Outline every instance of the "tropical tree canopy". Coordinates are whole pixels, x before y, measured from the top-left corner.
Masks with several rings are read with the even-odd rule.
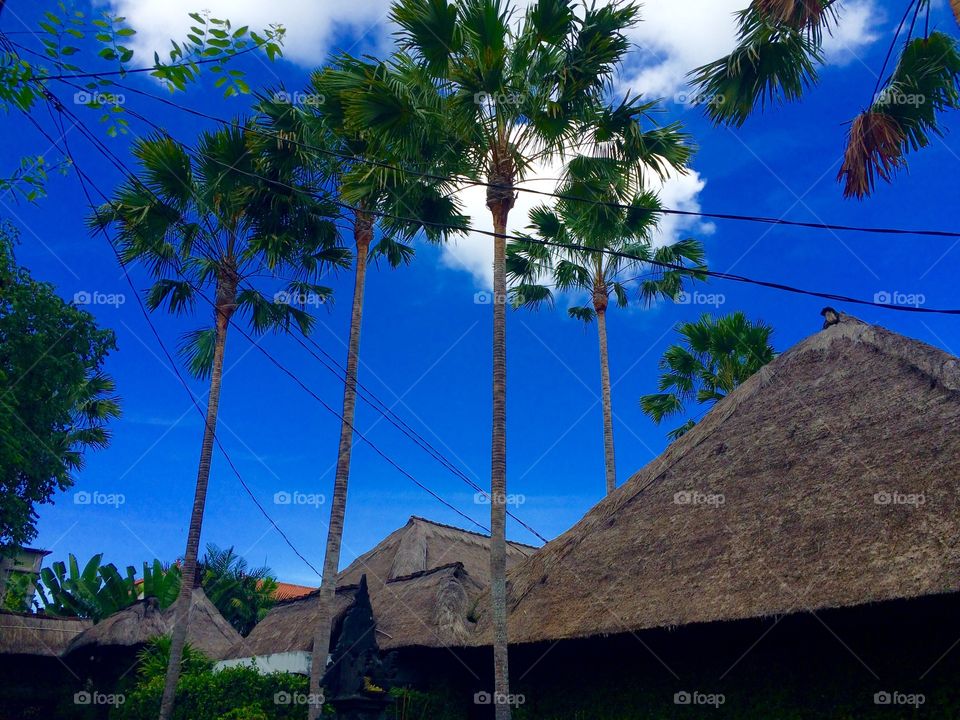
[[[121,414],[113,380],[102,370],[108,354],[116,348],[114,332],[99,327],[92,315],[59,298],[52,285],[34,280],[26,269],[17,264],[13,250],[19,234],[11,222],[0,222],[0,437],[0,548],[26,544],[36,536],[36,505],[50,502],[55,493],[72,487],[74,474],[83,468],[85,452],[106,448],[110,441],[109,422]]]
[[[690,402],[710,406],[724,397],[776,356],[770,341],[773,329],[761,321],[752,322],[740,311],[717,318],[705,313],[695,322],[680,323],[676,328],[681,342],[671,346],[666,350],[659,363],[662,372],[657,386],[660,392],[643,396],[640,400],[641,408],[658,425],[666,418],[681,414]],[[668,434],[672,440],[680,437],[695,425],[693,418]]]
[[[201,586],[208,597],[226,619],[242,635],[246,636],[274,605],[277,582],[271,575],[269,567],[250,568],[246,560],[237,554],[233,547],[221,549],[214,544],[208,544],[204,556],[198,565]]]
[[[877,179],[889,182],[896,171],[906,167],[906,153],[928,146],[932,137],[944,134],[937,118],[941,112],[960,106],[960,49],[955,38],[941,31],[929,31],[930,0],[911,0],[893,37],[888,60],[903,36],[899,58],[889,75],[885,63],[867,108],[851,122],[844,162],[837,178],[844,183],[844,196],[861,198],[873,192]],[[738,15],[738,44],[732,53],[691,72],[697,98],[710,118],[719,123],[741,126],[756,108],[778,102],[798,100],[818,79],[817,68],[824,62],[823,37],[843,21],[842,11],[833,0],[755,0]],[[922,34],[917,30],[922,13],[926,13]]]
[[[193,153],[169,136],[157,134],[134,142],[133,152],[140,165],[140,176],[128,179],[117,191],[114,201],[98,210],[93,223],[115,225],[125,262],[143,261],[156,279],[145,300],[151,310],[163,307],[176,314],[191,313],[200,298],[213,320],[212,303],[223,308],[228,317],[235,312],[248,321],[255,333],[284,331],[294,325],[308,333],[314,321],[305,308],[312,297],[328,301],[333,291],[314,282],[323,268],[347,266],[350,253],[337,245],[334,205],[316,199],[320,181],[302,174],[295,144],[275,140],[268,118],[258,120],[265,130],[254,132],[244,122],[203,133]],[[201,378],[210,377],[217,333],[212,325],[188,333],[181,348],[191,372]],[[277,302],[253,284],[264,275],[284,278],[283,297],[291,302]]]

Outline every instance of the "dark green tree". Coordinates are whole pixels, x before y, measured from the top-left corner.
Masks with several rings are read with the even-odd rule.
[[[682,413],[686,404],[692,401],[710,406],[727,395],[775,357],[776,353],[769,341],[774,329],[760,321],[752,322],[740,311],[716,319],[705,313],[695,322],[681,323],[676,329],[682,341],[668,348],[659,362],[662,372],[659,383],[659,393],[644,395],[640,401],[643,411],[658,424],[665,418]],[[667,436],[675,440],[691,429],[696,421],[690,419]]]
[[[111,440],[106,424],[121,413],[113,381],[102,369],[108,354],[116,348],[114,332],[98,327],[92,315],[60,299],[51,284],[35,281],[27,270],[17,264],[13,250],[19,234],[11,222],[0,222],[0,438],[0,548],[28,543],[36,536],[37,505],[51,503],[55,493],[73,486],[75,473],[83,467],[85,451],[105,448]]]
[[[222,550],[214,544],[208,544],[203,558],[198,565],[199,581],[209,599],[240,634],[246,636],[274,605],[277,582],[270,574],[270,569],[266,567],[250,568],[246,560],[235,552],[233,546]]]

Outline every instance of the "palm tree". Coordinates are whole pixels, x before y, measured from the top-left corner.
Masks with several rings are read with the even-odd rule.
[[[752,322],[740,311],[715,319],[710,314],[703,314],[698,321],[682,323],[676,329],[682,340],[666,350],[659,363],[662,372],[659,382],[659,393],[644,395],[640,401],[643,411],[659,425],[664,418],[682,413],[685,403],[692,400],[709,406],[724,397],[777,356],[769,340],[774,330],[761,321]],[[667,435],[674,440],[689,431],[696,423],[692,418]]]
[[[562,155],[575,147],[585,154],[610,156],[634,163],[637,172],[646,167],[662,174],[683,166],[690,154],[677,125],[644,129],[652,106],[632,96],[613,106],[608,101],[614,72],[631,46],[625,32],[638,21],[638,6],[628,3],[600,7],[570,0],[538,0],[517,20],[507,0],[397,0],[391,12],[401,50],[390,62],[391,75],[377,80],[367,91],[350,96],[346,114],[351,125],[395,144],[421,145],[417,134],[425,127],[439,127],[451,157],[462,161],[465,179],[487,183],[486,204],[493,219],[493,335],[491,485],[491,590],[496,698],[506,697],[508,690],[505,568],[506,427],[506,235],[517,182],[527,176],[534,162]],[[509,705],[497,703],[497,720],[511,717]]]
[[[346,113],[349,98],[390,72],[384,63],[364,62],[342,55],[330,66],[314,73],[307,96],[309,115],[306,121],[309,144],[324,147],[336,158],[329,175],[339,195],[353,209],[350,221],[355,245],[355,282],[349,334],[340,438],[331,505],[311,665],[311,698],[320,697],[320,685],[329,653],[337,575],[339,568],[353,440],[360,339],[367,268],[370,260],[384,259],[392,268],[410,262],[415,252],[410,242],[421,231],[430,242],[441,242],[466,224],[467,219],[459,214],[450,183],[412,178],[386,167],[415,160],[433,175],[444,174],[444,148],[437,142],[421,142],[415,154],[408,156],[399,155],[388,146],[372,142],[366,129],[351,126]],[[310,717],[318,717],[323,705],[310,704]],[[375,224],[381,228],[380,240],[373,246]],[[397,218],[417,218],[412,221]]]
[[[142,261],[155,279],[145,299],[151,311],[163,307],[176,314],[192,313],[198,295],[212,305],[212,325],[187,333],[180,349],[192,374],[210,383],[194,500],[183,563],[183,574],[160,713],[161,720],[171,717],[185,639],[191,599],[197,580],[196,565],[217,420],[228,328],[236,312],[245,317],[256,334],[289,331],[293,325],[308,333],[313,318],[302,307],[274,302],[250,283],[264,274],[285,272],[291,278],[287,291],[293,297],[313,292],[325,298],[332,291],[314,283],[321,270],[346,263],[345,250],[337,247],[332,208],[315,200],[315,186],[301,174],[293,146],[260,132],[250,132],[239,122],[201,135],[193,154],[166,134],[138,140],[133,147],[140,173],[122,184],[111,203],[99,209],[93,221],[116,227],[124,262]]]
[[[896,171],[906,166],[905,153],[928,146],[931,135],[942,135],[937,116],[943,110],[960,108],[960,52],[956,39],[942,32],[929,30],[930,0],[911,0],[891,41],[891,46],[869,104],[851,123],[845,157],[837,179],[844,182],[844,196],[863,198],[873,192],[877,178],[889,182]],[[716,122],[741,126],[756,108],[777,101],[795,101],[818,79],[817,68],[823,61],[823,36],[841,21],[841,12],[833,0],[755,0],[739,14],[738,47],[730,54],[692,71],[692,81],[709,117]],[[894,70],[886,77],[887,63],[912,14],[905,42]],[[926,10],[923,36],[913,37],[921,13]],[[960,21],[960,3],[951,2],[955,13]]]
[[[684,277],[704,277],[696,271],[703,268],[704,250],[699,240],[687,239],[668,245],[654,248],[652,234],[658,222],[659,198],[651,191],[632,192],[627,178],[605,159],[578,158],[569,165],[567,182],[559,189],[561,197],[553,208],[542,205],[532,210],[530,216],[534,239],[517,241],[508,246],[507,275],[513,281],[512,296],[516,304],[534,308],[553,301],[552,290],[541,282],[548,279],[557,290],[585,292],[590,295],[590,304],[568,309],[570,317],[589,323],[597,321],[600,359],[605,477],[607,495],[616,488],[615,451],[606,316],[611,297],[620,308],[629,306],[631,290],[635,285],[643,301],[650,302],[659,297],[673,299],[681,292]],[[650,261],[676,266],[692,265],[690,272],[648,264],[646,277],[635,274]],[[570,243],[584,249],[563,248]]]
[[[198,580],[211,602],[241,635],[246,636],[274,605],[277,580],[271,576],[269,567],[250,568],[246,560],[235,552],[233,547],[222,549],[212,543],[207,545],[204,556],[198,563]]]

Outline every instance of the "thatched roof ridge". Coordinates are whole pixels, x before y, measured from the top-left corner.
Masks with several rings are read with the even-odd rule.
[[[380,632],[392,636],[380,643],[385,648],[409,645],[436,646],[444,641],[464,642],[472,630],[472,622],[466,619],[471,606],[489,583],[489,536],[412,516],[405,525],[389,535],[370,551],[360,556],[339,574],[336,595],[336,614],[342,613],[348,607],[361,576],[366,574],[373,607]],[[317,591],[303,597],[278,603],[244,640],[231,649],[227,657],[232,658],[310,650],[317,619]],[[516,544],[508,549],[508,567],[518,563],[534,551],[533,547]]]
[[[112,647],[139,647],[155,637],[167,634],[172,631],[176,610],[176,605],[160,610],[155,598],[148,598],[137,602],[95,624],[73,640],[66,650],[66,654]],[[213,659],[219,659],[242,638],[220,613],[207,597],[200,587],[193,591],[187,641],[197,649]]]
[[[24,655],[57,657],[63,652],[73,639],[92,626],[92,621],[85,619],[53,616],[43,614],[19,613],[0,610],[0,655]]]
[[[580,522],[509,572],[510,642],[583,637],[702,622],[747,618],[958,591],[960,582],[960,360],[936,348],[842,314],[838,321],[782,354],[718,404],[695,427],[588,512]],[[489,642],[489,618],[481,601],[479,629],[472,643]]]

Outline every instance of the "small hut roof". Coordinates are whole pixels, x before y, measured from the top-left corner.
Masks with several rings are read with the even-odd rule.
[[[472,632],[472,622],[467,618],[474,603],[489,581],[489,537],[412,516],[405,526],[392,533],[369,552],[359,557],[338,575],[335,613],[339,616],[352,602],[353,593],[362,576],[366,574],[381,647],[386,648],[417,645],[430,647],[464,643]],[[249,635],[228,653],[229,658],[311,650],[314,629],[318,618],[318,592],[308,596],[277,604]],[[508,548],[508,567],[512,566],[534,552],[534,547],[512,543]]]
[[[694,428],[597,505],[581,521],[516,568],[508,576],[509,637],[513,643],[590,636],[693,623],[746,618],[957,591],[960,581],[960,360],[943,351],[845,315],[832,316],[826,328],[783,353],[718,404]],[[489,642],[489,619],[482,602],[476,643]]]
[[[172,629],[177,604],[161,610],[154,598],[146,598],[106,618],[88,629],[72,641],[65,652],[69,654],[86,649],[113,647],[137,647],[160,635],[168,634]],[[191,645],[213,659],[219,659],[241,639],[240,635],[220,613],[201,589],[193,591],[187,639]]]
[[[64,618],[41,614],[19,613],[0,611],[0,655],[27,655],[57,657],[67,648],[71,641],[93,625],[88,619]]]

